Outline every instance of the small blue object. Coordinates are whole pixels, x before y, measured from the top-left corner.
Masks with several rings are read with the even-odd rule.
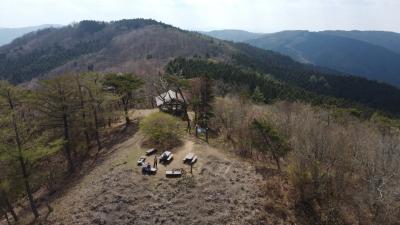
[[[197,127],[197,133],[203,133],[207,130],[206,129],[201,127]]]

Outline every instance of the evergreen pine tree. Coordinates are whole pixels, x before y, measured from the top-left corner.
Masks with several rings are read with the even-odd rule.
[[[256,103],[263,103],[265,100],[265,98],[258,85],[254,90],[252,96],[251,95],[252,100]]]
[[[29,92],[13,86],[6,82],[0,81],[0,112],[1,116],[0,121],[0,159],[8,161],[12,164],[16,162],[18,169],[32,212],[37,219],[39,213],[34,199],[30,181],[30,176],[34,163],[45,157],[53,154],[59,150],[61,144],[61,140],[54,140],[50,142],[48,133],[43,130],[39,123],[30,101],[30,97]]]
[[[134,102],[135,99],[134,92],[141,87],[145,83],[141,79],[131,74],[108,74],[105,78],[103,85],[108,89],[109,89],[119,97],[123,107],[125,115],[126,125],[130,125],[130,121],[128,113],[130,105]]]

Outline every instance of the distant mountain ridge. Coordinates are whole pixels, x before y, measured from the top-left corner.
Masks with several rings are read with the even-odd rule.
[[[345,37],[349,38],[366,42],[372,44],[380,46],[399,54],[400,54],[400,33],[381,31],[359,31],[353,30],[355,31],[325,31],[321,33]]]
[[[60,27],[63,25],[49,24],[45,24],[43,25],[26,27],[14,28],[10,28],[0,27],[0,46],[11,43],[13,40],[24,35],[25,34],[42,29],[53,27]]]
[[[391,32],[369,31],[332,31],[312,32],[300,30],[296,31],[284,31],[276,33],[268,34],[246,40],[241,41],[252,45],[261,48],[278,52],[287,55],[300,62],[307,63],[328,68],[345,73],[360,76],[369,79],[381,81],[398,86],[400,86],[400,34]],[[224,32],[219,30],[219,36],[222,37]]]
[[[243,42],[252,39],[258,38],[264,35],[265,34],[259,33],[255,33],[241,30],[229,29],[226,30],[217,30],[206,32],[200,32],[202,33],[209,36],[220,39],[225,40],[237,42]]]
[[[338,73],[333,73],[318,67],[299,63],[287,56],[271,51],[255,47],[248,44],[229,42],[209,37],[199,33],[188,31],[150,19],[132,19],[109,22],[93,21],[88,20],[58,28],[49,28],[27,34],[0,48],[0,79],[5,79],[15,83],[21,83],[49,76],[62,74],[81,73],[93,70],[99,72],[122,72],[133,73],[143,78],[148,85],[158,79],[159,74],[164,72],[167,65],[172,61],[179,58],[185,59],[202,60],[220,65],[215,67],[202,64],[192,64],[204,67],[196,71],[204,71],[211,70],[228,80],[234,77],[238,84],[253,88],[258,85],[262,85],[272,98],[280,98],[292,100],[303,100],[318,104],[333,104],[337,103],[342,106],[351,107],[357,104],[393,113],[400,114],[400,105],[394,103],[400,102],[400,90],[392,86],[353,76],[345,76]],[[241,72],[248,71],[258,77],[253,83]],[[169,70],[180,72],[180,68],[174,68],[178,70]]]

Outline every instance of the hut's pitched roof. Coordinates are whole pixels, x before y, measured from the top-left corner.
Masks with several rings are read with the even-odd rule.
[[[165,103],[168,103],[172,101],[172,100],[176,100],[184,102],[183,101],[183,97],[178,93],[174,91],[170,90],[156,97],[155,98],[157,107]]]

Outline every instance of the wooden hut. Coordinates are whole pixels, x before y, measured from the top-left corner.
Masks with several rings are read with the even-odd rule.
[[[186,102],[184,96],[179,92],[178,92],[170,90],[168,91],[163,93],[156,97],[155,98],[156,104],[160,111],[171,114],[171,115],[180,116],[184,116],[182,115],[186,113]]]

